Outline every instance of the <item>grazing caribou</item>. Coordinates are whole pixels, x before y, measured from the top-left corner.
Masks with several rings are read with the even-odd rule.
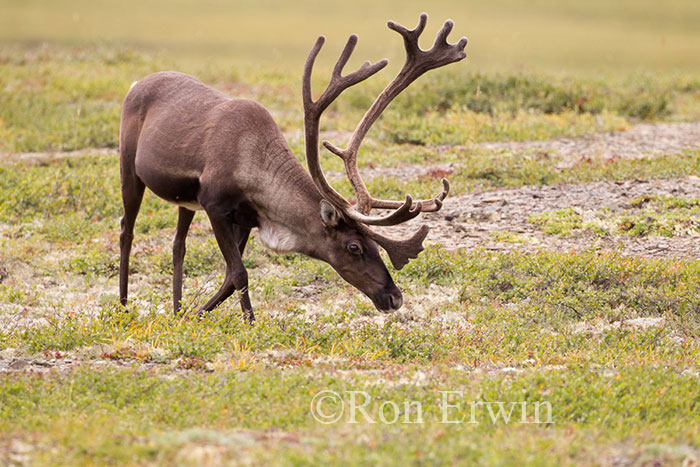
[[[306,60],[303,76],[303,100],[307,173],[292,153],[281,131],[265,108],[252,100],[231,98],[188,75],[174,72],[155,73],[134,84],[125,99],[121,116],[120,137],[120,168],[124,215],[121,222],[119,284],[121,303],[126,305],[130,254],[134,225],[146,186],[158,196],[180,207],[173,247],[173,306],[176,314],[180,308],[186,235],[196,210],[205,210],[226,264],[224,284],[200,310],[210,311],[237,290],[245,319],[252,322],[254,316],[248,292],[248,276],[241,258],[252,227],[259,228],[258,237],[265,246],[277,252],[295,251],[328,263],[348,282],[368,296],[380,311],[393,311],[401,307],[403,298],[379,255],[378,245],[386,251],[394,267],[398,270],[423,250],[422,243],[429,229],[424,225],[410,238],[402,240],[387,238],[372,230],[369,226],[390,226],[405,222],[424,212],[438,211],[449,191],[449,183],[443,178],[443,190],[434,199],[414,201],[408,194],[405,201],[389,201],[372,198],[358,172],[357,157],[360,145],[372,125],[391,101],[423,73],[465,58],[466,37],[453,44],[446,42],[454,24],[448,20],[439,32],[431,49],[423,51],[417,43],[428,18],[424,12],[414,30],[389,21],[387,26],[403,36],[407,59],[399,73],[377,98],[359,123],[345,150],[323,140],[325,147],[344,161],[346,173],[355,191],[356,205],[352,204],[331,187],[324,176],[319,159],[319,122],[322,113],[344,90],[370,77],[386,66],[386,58],[372,65],[367,61],[356,71],[343,76],[342,71],[357,44],[357,36],[351,35],[333,70],[329,84],[317,100],[312,100],[311,77],[314,62],[324,42],[324,36],[319,37]],[[385,215],[370,215],[373,208],[392,211]]]

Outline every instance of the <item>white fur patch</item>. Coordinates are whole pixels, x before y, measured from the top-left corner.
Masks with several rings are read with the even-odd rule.
[[[138,82],[139,81],[134,81],[131,85],[129,89],[130,91]]]
[[[289,231],[286,228],[272,224],[262,224],[259,228],[259,238],[266,247],[278,253],[293,251],[296,244],[295,236]]]
[[[203,210],[203,208],[199,203],[193,202],[176,202],[173,204],[186,208],[190,210],[195,211]]]

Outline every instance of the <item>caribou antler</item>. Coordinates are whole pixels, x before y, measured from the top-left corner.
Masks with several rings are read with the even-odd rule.
[[[457,44],[449,44],[446,39],[453,27],[453,22],[448,19],[438,33],[431,49],[423,51],[417,42],[427,23],[427,14],[423,13],[416,28],[411,30],[391,21],[387,23],[388,27],[403,36],[406,52],[406,61],[397,76],[380,94],[368,110],[354,131],[346,149],[342,149],[325,140],[322,144],[330,151],[343,159],[346,173],[353,187],[357,201],[356,209],[329,185],[321,170],[318,147],[319,122],[322,111],[347,88],[370,77],[386,66],[387,59],[371,65],[366,61],[357,71],[342,77],[342,71],[357,43],[357,36],[350,37],[333,71],[329,85],[316,102],[311,96],[311,74],[314,62],[324,42],[324,38],[320,36],[310,53],[305,64],[303,79],[303,97],[305,117],[306,156],[310,173],[321,194],[347,218],[355,221],[361,225],[387,226],[400,224],[418,216],[422,212],[438,211],[449,191],[449,182],[442,178],[443,191],[432,199],[415,201],[409,194],[403,202],[377,199],[371,196],[358,171],[357,158],[360,145],[369,130],[392,100],[425,72],[460,60],[466,57],[464,50],[468,40],[462,37]],[[362,228],[386,250],[395,267],[399,269],[422,250],[422,242],[427,234],[427,228],[423,228],[408,240],[400,241],[383,237],[367,228]],[[392,209],[390,214],[382,216],[369,216],[371,208]]]

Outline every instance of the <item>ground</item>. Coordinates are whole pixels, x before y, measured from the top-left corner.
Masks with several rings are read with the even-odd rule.
[[[440,178],[449,178],[452,188],[442,210],[383,231],[399,238],[426,224],[431,228],[423,253],[400,271],[389,269],[404,294],[405,305],[393,314],[382,314],[326,265],[297,254],[277,255],[264,249],[254,233],[244,255],[257,322],[251,327],[243,321],[235,295],[207,316],[194,313],[222,283],[224,266],[205,215],[197,213],[188,238],[182,317],[171,314],[171,245],[176,219],[175,208],[147,193],[136,226],[128,307],[118,304],[117,280],[120,201],[117,145],[120,102],[133,81],[159,69],[183,69],[228,94],[260,100],[271,111],[303,165],[298,71],[269,66],[234,69],[217,62],[164,58],[136,48],[71,44],[36,46],[30,43],[0,49],[0,464],[257,465],[323,464],[632,465],[696,465],[700,460],[700,241],[700,81],[685,55],[646,51],[657,59],[689,64],[687,69],[666,73],[634,70],[611,76],[455,69],[427,76],[395,101],[368,136],[360,155],[360,170],[371,192],[382,198],[431,197],[441,188]],[[382,85],[369,83],[348,92],[324,115],[322,137],[342,145]],[[324,153],[322,163],[335,187],[348,197],[352,193],[338,158]],[[662,23],[686,19],[664,9]]]

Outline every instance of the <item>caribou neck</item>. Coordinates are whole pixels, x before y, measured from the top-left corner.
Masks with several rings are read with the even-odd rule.
[[[275,142],[268,144],[262,158],[266,163],[265,171],[271,176],[259,192],[258,199],[254,200],[258,213],[259,235],[264,245],[277,252],[297,252],[317,259],[328,261],[323,245],[326,234],[326,228],[321,220],[319,209],[322,197],[311,178],[298,161],[283,138],[279,138]]]

